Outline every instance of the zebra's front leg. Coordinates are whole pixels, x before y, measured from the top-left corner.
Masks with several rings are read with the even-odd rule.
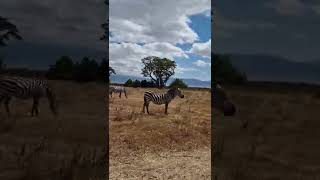
[[[121,98],[121,91],[119,94],[119,98]]]
[[[165,114],[169,114],[167,112],[168,107],[168,103],[166,103],[165,106]]]
[[[148,106],[149,108],[149,103],[146,103],[145,107],[146,107],[148,115],[149,113],[150,115],[149,111]]]
[[[9,118],[11,114],[10,112],[9,105],[11,98],[12,97],[6,97],[4,104],[5,104],[5,108],[8,116]]]
[[[39,110],[38,109],[39,99],[38,98],[34,98],[33,103],[31,114],[32,118],[33,117],[35,113],[36,116],[38,116]]]

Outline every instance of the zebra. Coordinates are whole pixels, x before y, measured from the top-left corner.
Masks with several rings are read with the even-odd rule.
[[[148,115],[149,113],[149,109],[148,109],[150,101],[151,101],[155,104],[160,105],[165,104],[165,114],[167,114],[168,104],[177,96],[181,97],[179,98],[184,98],[184,96],[179,88],[171,88],[165,93],[155,93],[151,91],[148,91],[144,92],[144,100],[143,109],[143,113],[145,113],[145,107],[147,110]]]
[[[8,117],[9,116],[11,115],[9,107],[10,100],[14,97],[20,99],[28,99],[33,98],[33,103],[31,111],[31,116],[38,116],[39,111],[38,109],[39,101],[42,97],[46,96],[48,99],[49,105],[52,112],[55,117],[57,114],[57,107],[55,96],[52,89],[51,88],[45,80],[36,79],[32,79],[20,77],[7,76],[4,76],[0,77],[0,104],[3,100]]]
[[[212,107],[220,111],[221,112],[223,112],[224,116],[234,116],[236,112],[236,108],[234,104],[230,101],[227,95],[224,90],[219,84],[215,84],[212,89],[213,91],[213,103]]]
[[[109,94],[112,98],[112,93],[119,93],[119,97],[121,98],[121,94],[124,93],[126,98],[127,98],[127,93],[125,87],[119,86],[110,86],[109,90]]]

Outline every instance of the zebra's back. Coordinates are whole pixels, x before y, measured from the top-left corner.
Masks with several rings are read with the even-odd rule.
[[[170,100],[166,93],[157,93],[150,91],[145,91],[144,94],[144,101],[148,103],[148,102],[152,101],[154,104],[158,104],[159,105],[164,104],[170,101]]]
[[[43,96],[47,87],[48,87],[47,82],[42,80],[37,79],[33,79],[18,77],[1,77],[0,80],[0,96],[11,96],[24,99],[36,96]]]
[[[110,86],[110,90],[109,88],[110,92],[125,92],[125,88],[121,86]]]

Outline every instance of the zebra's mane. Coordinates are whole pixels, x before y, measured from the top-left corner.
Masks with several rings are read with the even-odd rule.
[[[167,94],[172,95],[173,98],[176,94],[176,90],[177,92],[178,88],[170,88],[167,92]]]

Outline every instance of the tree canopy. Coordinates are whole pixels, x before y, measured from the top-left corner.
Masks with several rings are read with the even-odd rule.
[[[161,88],[165,86],[166,83],[173,74],[174,76],[176,65],[175,61],[165,58],[161,58],[154,56],[149,56],[142,59],[142,62],[144,66],[142,70],[142,75],[146,77],[150,77],[153,82],[159,87]]]
[[[212,75],[213,79],[211,80],[215,83],[217,82],[236,83],[242,83],[247,81],[246,75],[237,70],[231,63],[230,60],[230,56],[226,54],[214,54],[212,57],[213,61],[212,70],[213,68]]]
[[[14,24],[8,21],[9,20],[5,18],[0,16],[0,46],[5,46],[7,45],[6,41],[7,41],[11,38],[13,38],[17,40],[22,40],[22,37],[21,37],[17,28]]]

